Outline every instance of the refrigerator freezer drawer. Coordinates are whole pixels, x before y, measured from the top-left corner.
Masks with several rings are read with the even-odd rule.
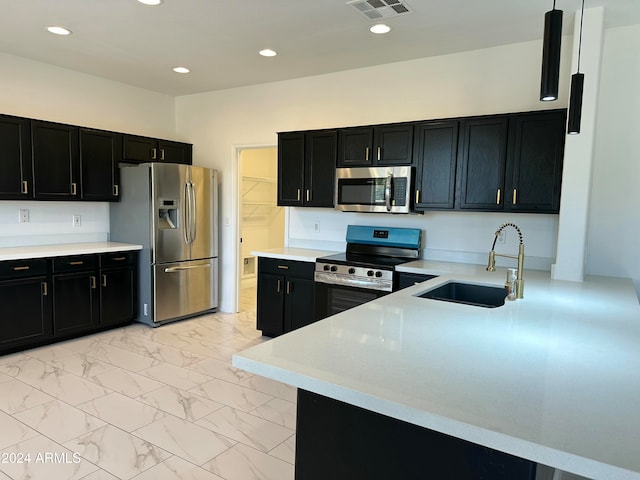
[[[155,323],[186,317],[211,310],[218,306],[217,280],[218,276],[218,258],[212,258],[204,260],[179,262],[163,264],[154,266],[154,279],[155,289],[154,298],[155,312],[154,319]]]

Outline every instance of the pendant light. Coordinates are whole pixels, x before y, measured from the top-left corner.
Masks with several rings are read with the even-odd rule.
[[[582,36],[582,32],[584,11],[584,0],[582,0],[581,16],[580,23],[579,42],[577,64],[577,68],[576,73],[571,76],[570,98],[568,116],[568,134],[579,134],[580,132],[583,94],[584,80],[584,74],[580,73],[580,63]]]
[[[542,67],[541,77],[540,98],[541,101],[552,101],[558,99],[558,91],[561,49],[563,11],[555,9],[555,0],[554,0],[552,10],[545,13],[545,22],[543,46]]]

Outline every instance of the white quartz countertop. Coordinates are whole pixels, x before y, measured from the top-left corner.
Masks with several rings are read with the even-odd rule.
[[[332,251],[317,250],[302,248],[282,247],[284,248],[278,248],[255,251],[250,251],[251,255],[262,257],[309,262],[315,262],[317,258],[335,254],[340,252]]]
[[[640,308],[631,280],[589,276],[583,283],[551,280],[548,272],[526,271],[524,299],[507,302],[504,306],[492,309],[420,298],[414,295],[451,280],[503,285],[506,269],[486,273],[484,266],[417,261],[400,269],[416,273],[437,273],[439,277],[380,298],[236,354],[232,361],[236,367],[402,420],[596,480],[640,479]]]
[[[0,247],[0,261],[9,260],[63,256],[124,251],[141,250],[143,245],[113,242],[90,242],[86,243],[60,244],[15,247]]]

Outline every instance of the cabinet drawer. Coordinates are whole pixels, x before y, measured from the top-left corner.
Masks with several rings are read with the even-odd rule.
[[[100,268],[112,267],[117,266],[126,265],[130,265],[134,263],[136,256],[136,251],[123,251],[125,252],[120,252],[104,253],[99,255],[99,262]]]
[[[284,275],[288,276],[292,275],[304,278],[313,278],[315,267],[315,262],[308,262],[276,259],[260,257],[258,265],[260,273],[268,273]]]
[[[0,278],[17,278],[41,275],[46,275],[47,271],[47,259],[43,258],[37,259],[12,260],[0,262]]]
[[[79,255],[75,256],[53,257],[53,274],[70,272],[91,270],[95,269],[96,263],[96,255]]]

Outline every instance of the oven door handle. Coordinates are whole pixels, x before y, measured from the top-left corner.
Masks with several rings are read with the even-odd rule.
[[[385,198],[386,208],[387,211],[391,211],[391,195],[392,187],[393,173],[389,172],[385,181],[385,187],[384,194]]]

